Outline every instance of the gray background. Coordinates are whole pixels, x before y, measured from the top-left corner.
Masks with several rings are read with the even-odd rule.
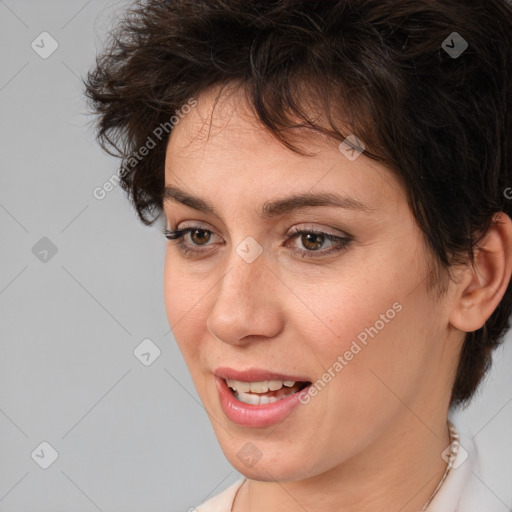
[[[0,512],[59,511],[92,512],[185,511],[240,477],[224,458],[169,329],[163,303],[162,281],[165,242],[157,228],[142,227],[118,186],[101,201],[94,198],[92,192],[116,172],[117,162],[98,148],[82,96],[81,76],[90,68],[113,16],[126,2],[46,0],[0,0],[0,167],[0,320],[1,338],[0,377]],[[510,342],[496,353],[496,363],[481,392],[459,420],[472,430],[491,463],[491,472],[480,476],[496,496],[505,496],[512,477],[512,371],[512,347]],[[148,337],[162,352],[156,360],[153,347],[148,367],[135,357],[134,349]],[[30,47],[34,39],[45,52],[52,47],[49,38],[40,43],[45,30],[60,46],[45,60]],[[46,470],[39,466],[52,456],[43,442],[50,443],[59,456]]]

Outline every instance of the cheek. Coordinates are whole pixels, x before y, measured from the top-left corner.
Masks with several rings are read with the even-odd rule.
[[[331,424],[338,424],[348,416],[355,420],[345,424],[349,431],[344,435],[357,435],[357,425],[374,424],[376,430],[382,427],[403,407],[402,403],[413,404],[432,384],[430,375],[435,375],[435,367],[442,363],[441,344],[432,341],[442,337],[435,319],[440,317],[440,308],[430,301],[426,292],[422,287],[409,294],[393,293],[393,286],[380,294],[374,287],[372,295],[367,295],[366,310],[350,307],[350,301],[339,301],[340,307],[344,312],[339,314],[336,326],[341,335],[338,345],[329,349],[322,345],[319,351],[324,354],[323,360],[326,368],[331,368],[336,377],[332,379],[329,400],[336,403],[335,407],[326,407],[325,414]]]
[[[331,280],[316,288],[303,286],[298,292],[309,299],[305,301],[311,310],[289,308],[288,314],[292,316],[311,357],[312,369],[318,378],[325,377],[330,382],[329,386],[339,391],[336,400],[341,399],[347,403],[353,401],[360,414],[364,414],[364,408],[374,403],[377,408],[391,400],[396,400],[385,384],[400,392],[413,389],[423,366],[431,354],[428,342],[436,333],[435,319],[440,315],[426,293],[425,286],[417,286],[419,278],[425,271],[410,263],[409,267],[395,258],[394,265],[388,264],[388,272],[382,272],[383,265],[371,264],[369,268],[380,269],[371,275],[362,269],[349,277],[345,276],[336,283]],[[411,268],[411,273],[401,272],[399,268]]]
[[[181,309],[183,303],[181,299],[182,295],[182,287],[183,283],[178,272],[177,272],[169,255],[170,251],[167,250],[164,267],[163,283],[164,301],[167,317],[170,326],[172,330],[182,314]]]
[[[389,329],[389,325],[397,322],[402,306],[399,300],[400,296],[389,283],[379,283],[373,280],[371,286],[365,277],[358,277],[334,283],[332,278],[322,285],[293,287],[297,296],[306,298],[300,305],[291,296],[287,313],[301,334],[301,338],[310,344],[312,351],[324,355],[323,365],[327,364],[350,349],[357,353],[358,349],[353,342],[357,342],[363,349],[368,341]]]
[[[203,290],[205,287],[205,280],[200,278],[192,278],[187,274],[186,269],[176,253],[176,249],[169,247],[166,252],[163,277],[164,302],[170,326],[180,325],[184,322],[189,322],[188,317],[190,313],[194,314],[194,310],[200,303],[202,297],[207,293],[207,288]]]
[[[198,343],[201,338],[200,331],[201,299],[207,291],[202,291],[200,282],[194,283],[187,279],[176,262],[174,255],[172,260],[169,249],[166,254],[163,277],[164,281],[163,285],[164,301],[168,322],[174,337],[183,355],[188,363],[191,356],[196,352],[194,345]]]

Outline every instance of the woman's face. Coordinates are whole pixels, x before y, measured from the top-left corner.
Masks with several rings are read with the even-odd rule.
[[[310,133],[300,147],[315,154],[312,158],[291,152],[257,123],[238,95],[222,95],[210,119],[216,96],[211,91],[198,97],[198,105],[175,126],[167,149],[165,184],[169,189],[164,205],[169,230],[195,228],[183,236],[183,248],[168,242],[165,266],[165,300],[169,323],[223,450],[230,462],[242,473],[256,480],[300,480],[324,473],[357,456],[359,461],[375,455],[379,449],[397,442],[408,428],[426,430],[431,419],[447,412],[452,375],[457,356],[450,343],[447,298],[439,300],[427,288],[429,269],[423,237],[408,207],[404,191],[390,171],[365,156],[341,152],[337,144]],[[183,193],[202,202],[186,205]],[[331,204],[322,204],[321,196],[329,196]]]

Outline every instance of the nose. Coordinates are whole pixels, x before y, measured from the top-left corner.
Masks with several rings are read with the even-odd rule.
[[[234,345],[243,345],[258,340],[275,337],[281,331],[283,324],[283,317],[279,303],[278,285],[281,283],[265,261],[264,253],[251,263],[247,262],[234,251],[225,269],[227,269],[216,290],[211,290],[216,296],[207,319],[207,328],[215,337],[226,343]]]

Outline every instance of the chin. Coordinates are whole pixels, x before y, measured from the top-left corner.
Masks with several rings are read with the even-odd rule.
[[[222,451],[229,462],[239,473],[252,480],[273,482],[271,481],[295,481],[314,476],[314,469],[305,466],[304,461],[311,460],[311,452],[305,448],[309,445],[303,440],[298,440],[291,445],[289,437],[285,443],[281,440],[266,440],[265,437],[237,436],[229,439],[224,431],[218,438]],[[292,449],[294,445],[301,447],[301,453],[293,453]]]

